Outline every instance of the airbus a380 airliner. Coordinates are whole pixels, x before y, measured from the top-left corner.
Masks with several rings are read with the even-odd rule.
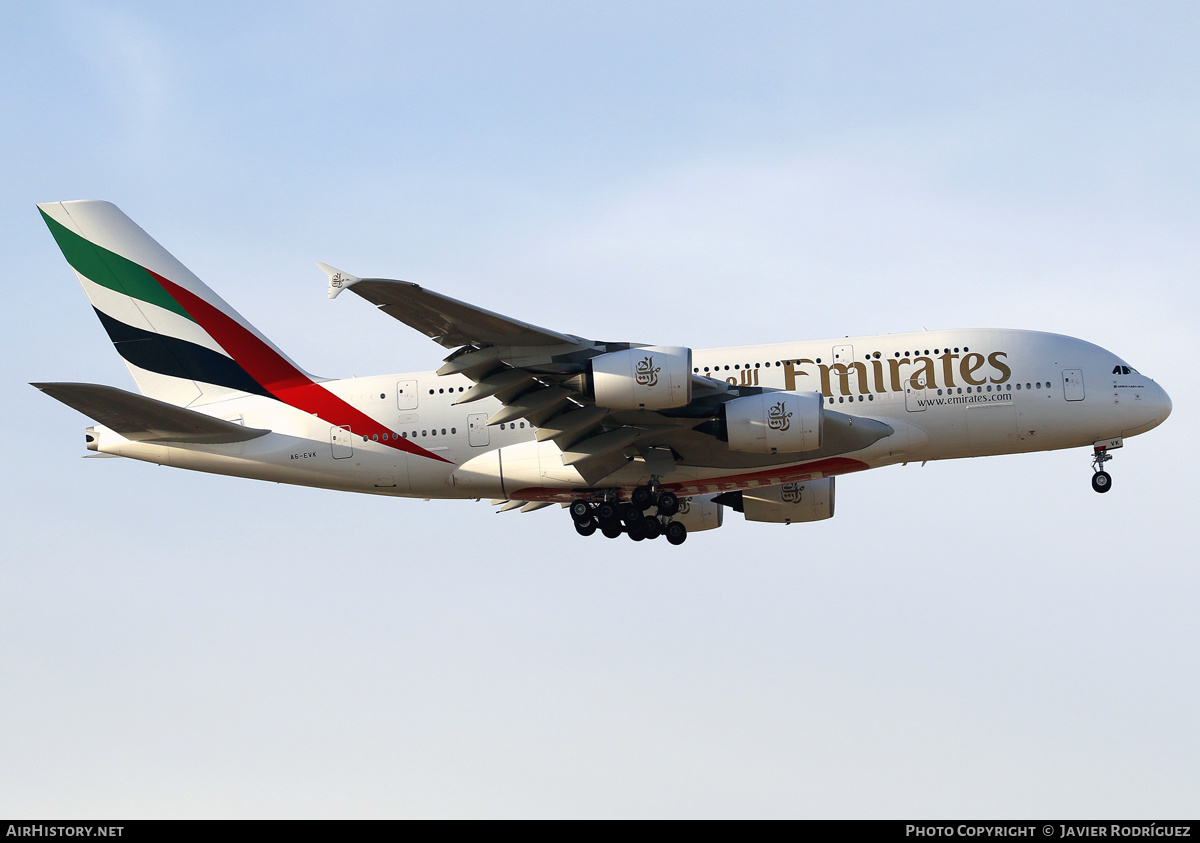
[[[293,484],[400,497],[490,499],[503,510],[529,511],[558,503],[569,509],[577,533],[683,542],[687,533],[719,527],[726,507],[755,522],[791,523],[832,517],[836,476],[897,463],[1083,447],[1092,449],[1093,489],[1108,492],[1112,480],[1103,465],[1126,438],[1155,428],[1172,412],[1164,389],[1104,348],[1066,336],[1022,330],[954,330],[711,349],[596,341],[524,323],[406,282],[355,277],[326,266],[331,299],[347,289],[451,351],[438,370],[338,380],[310,376],[111,203],[79,201],[41,204],[39,210],[142,394],[90,383],[36,383],[36,387],[98,422],[86,431],[87,449],[174,467]]]

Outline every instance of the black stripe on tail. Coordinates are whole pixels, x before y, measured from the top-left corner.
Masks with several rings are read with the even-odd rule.
[[[144,330],[119,321],[94,308],[98,317],[121,357],[133,365],[158,374],[206,383],[267,397],[273,397],[236,362],[229,357],[194,343]]]

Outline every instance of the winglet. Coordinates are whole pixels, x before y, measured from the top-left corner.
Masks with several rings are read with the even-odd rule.
[[[362,279],[339,270],[324,263],[318,262],[318,265],[329,277],[328,299],[334,299],[344,289],[358,282]]]

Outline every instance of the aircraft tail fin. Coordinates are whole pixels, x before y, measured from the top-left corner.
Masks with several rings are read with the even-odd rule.
[[[202,404],[243,393],[276,396],[283,388],[311,386],[312,380],[257,330],[112,203],[88,200],[38,204],[39,211],[83,288],[105,330],[125,362],[143,395],[179,406]]]

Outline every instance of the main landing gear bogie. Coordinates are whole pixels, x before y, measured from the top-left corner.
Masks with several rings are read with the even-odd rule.
[[[677,496],[670,492],[661,492],[657,498],[657,502],[659,514],[668,517],[675,515],[679,509],[679,500]]]
[[[679,509],[679,499],[674,493],[667,491],[659,491],[654,484],[648,486],[638,486],[631,493],[628,506],[640,513],[643,513],[653,508],[657,508],[657,515],[669,517],[675,515]]]
[[[614,539],[619,537],[624,531],[620,524],[615,522],[609,522],[600,525],[600,532],[607,538]]]
[[[632,505],[640,511],[645,511],[649,509],[654,505],[655,501],[654,495],[650,488],[645,486],[638,486],[633,491],[630,498]]]
[[[670,520],[680,509],[679,498],[672,492],[662,491],[646,486],[639,486],[632,491],[629,502],[620,502],[612,495],[595,501],[580,500],[573,502],[569,508],[577,533],[584,536],[592,535],[598,530],[607,538],[615,538],[625,533],[634,541],[653,540],[663,536],[673,545],[681,544],[686,538],[686,526],[681,522]],[[647,512],[656,507],[656,513]]]
[[[673,545],[678,545],[683,543],[686,538],[686,528],[681,522],[675,521],[671,521],[666,524],[665,533],[668,542]]]

